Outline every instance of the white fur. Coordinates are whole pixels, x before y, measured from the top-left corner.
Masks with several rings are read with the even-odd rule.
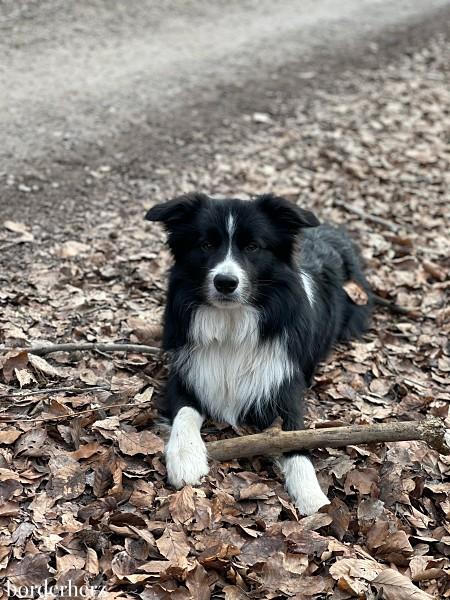
[[[314,282],[312,277],[308,272],[300,271],[300,277],[302,281],[303,286],[309,302],[312,307],[314,304],[315,297]]]
[[[200,307],[195,314],[190,333],[191,344],[180,351],[175,359],[188,384],[213,418],[237,425],[239,417],[247,413],[251,407],[262,410],[261,401],[268,398],[285,382],[291,380],[294,370],[292,363],[288,355],[285,340],[280,338],[268,341],[261,341],[259,337],[258,320],[258,311],[253,307],[242,305],[232,310],[225,310],[211,306]]]
[[[294,501],[301,514],[306,515],[310,515],[316,512],[323,506],[329,504],[329,500],[321,489],[313,466],[309,458],[303,455],[293,455],[295,456],[281,457],[278,462],[285,478],[285,483],[287,491]]]
[[[237,303],[244,301],[248,287],[248,278],[246,272],[235,259],[232,252],[232,244],[235,227],[235,222],[231,211],[228,216],[227,224],[228,240],[228,249],[225,258],[214,267],[209,273],[207,279],[207,291],[208,297],[211,302],[220,301],[218,297],[218,293],[214,285],[214,279],[217,274],[234,276],[238,279],[239,283],[236,289],[229,297],[234,301],[228,305],[224,304],[222,308],[235,308]]]
[[[234,218],[231,211],[229,212],[227,223],[227,229],[230,243],[231,245],[232,238],[234,234],[235,230],[235,223]]]
[[[169,483],[178,489],[186,485],[196,485],[200,483],[202,477],[209,473],[206,447],[200,435],[200,431],[204,418],[198,411],[193,408],[184,406],[180,409],[173,422],[168,443],[166,447],[166,466]]]

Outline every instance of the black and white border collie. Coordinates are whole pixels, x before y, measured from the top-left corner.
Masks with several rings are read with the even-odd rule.
[[[353,280],[371,295],[355,247],[342,231],[327,225],[321,225],[314,214],[274,195],[262,195],[251,201],[235,199],[213,199],[203,194],[191,193],[155,206],[145,215],[148,220],[162,222],[168,233],[168,244],[175,260],[170,273],[165,319],[163,346],[171,355],[170,374],[166,392],[166,407],[172,426],[166,450],[166,463],[169,482],[178,489],[186,484],[197,485],[208,472],[208,456],[199,431],[206,416],[233,425],[248,424],[263,428],[270,426],[277,417],[281,417],[283,429],[290,430],[303,428],[303,397],[319,362],[325,358],[335,343],[362,334],[367,325],[371,310],[371,302],[363,306],[355,305],[343,290],[345,281]],[[302,514],[312,514],[329,501],[319,485],[311,460],[303,454],[292,452],[279,458],[287,489]]]

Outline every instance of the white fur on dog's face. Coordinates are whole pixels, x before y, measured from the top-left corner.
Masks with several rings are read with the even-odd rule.
[[[235,231],[235,220],[230,210],[227,221],[228,248],[225,257],[212,268],[207,275],[206,284],[206,298],[208,302],[214,306],[221,308],[236,308],[247,302],[249,289],[249,277],[245,270],[239,263],[236,257],[233,253],[233,238]],[[214,278],[218,275],[226,275],[236,277],[239,283],[236,289],[233,293],[225,295],[219,292],[214,285]]]

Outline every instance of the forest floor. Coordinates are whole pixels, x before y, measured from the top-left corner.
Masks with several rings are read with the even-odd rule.
[[[176,492],[166,486],[162,436],[152,399],[160,392],[166,373],[164,356],[94,352],[56,353],[41,359],[18,348],[2,354],[0,364],[0,575],[5,581],[4,598],[13,586],[87,584],[96,589],[108,587],[99,597],[156,599],[261,598],[396,600],[450,598],[450,461],[417,441],[321,450],[313,453],[319,477],[332,502],[326,511],[303,519],[291,503],[272,461],[261,457],[211,465],[211,473],[202,486]],[[415,311],[413,315],[395,315],[379,309],[365,338],[337,349],[321,369],[307,398],[307,423],[310,427],[328,422],[359,424],[449,416],[450,330],[450,44],[439,36],[425,47],[376,69],[355,70],[341,76],[338,90],[317,90],[285,113],[251,113],[230,124],[230,132],[240,128],[246,134],[221,145],[206,164],[190,162],[171,170],[124,174],[106,164],[85,171],[87,184],[103,190],[103,202],[72,222],[69,202],[63,205],[68,222],[50,234],[43,222],[1,221],[0,242],[3,270],[0,276],[0,341],[6,348],[45,343],[107,341],[158,344],[169,257],[161,228],[142,221],[146,209],[158,200],[194,190],[244,197],[271,190],[315,211],[322,219],[345,224],[362,249],[371,285],[377,293]],[[207,423],[204,438],[210,440],[237,434],[221,424]],[[38,180],[20,182],[22,194],[32,194]],[[352,212],[353,207],[387,222],[377,223]]]

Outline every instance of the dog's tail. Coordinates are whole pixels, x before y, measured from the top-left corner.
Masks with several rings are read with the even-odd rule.
[[[397,304],[393,301],[382,297],[378,295],[373,293],[372,296],[374,304],[387,309],[392,312],[396,314],[401,314],[410,316],[412,318],[416,318],[420,317],[421,313],[417,310],[413,308],[404,307]]]

